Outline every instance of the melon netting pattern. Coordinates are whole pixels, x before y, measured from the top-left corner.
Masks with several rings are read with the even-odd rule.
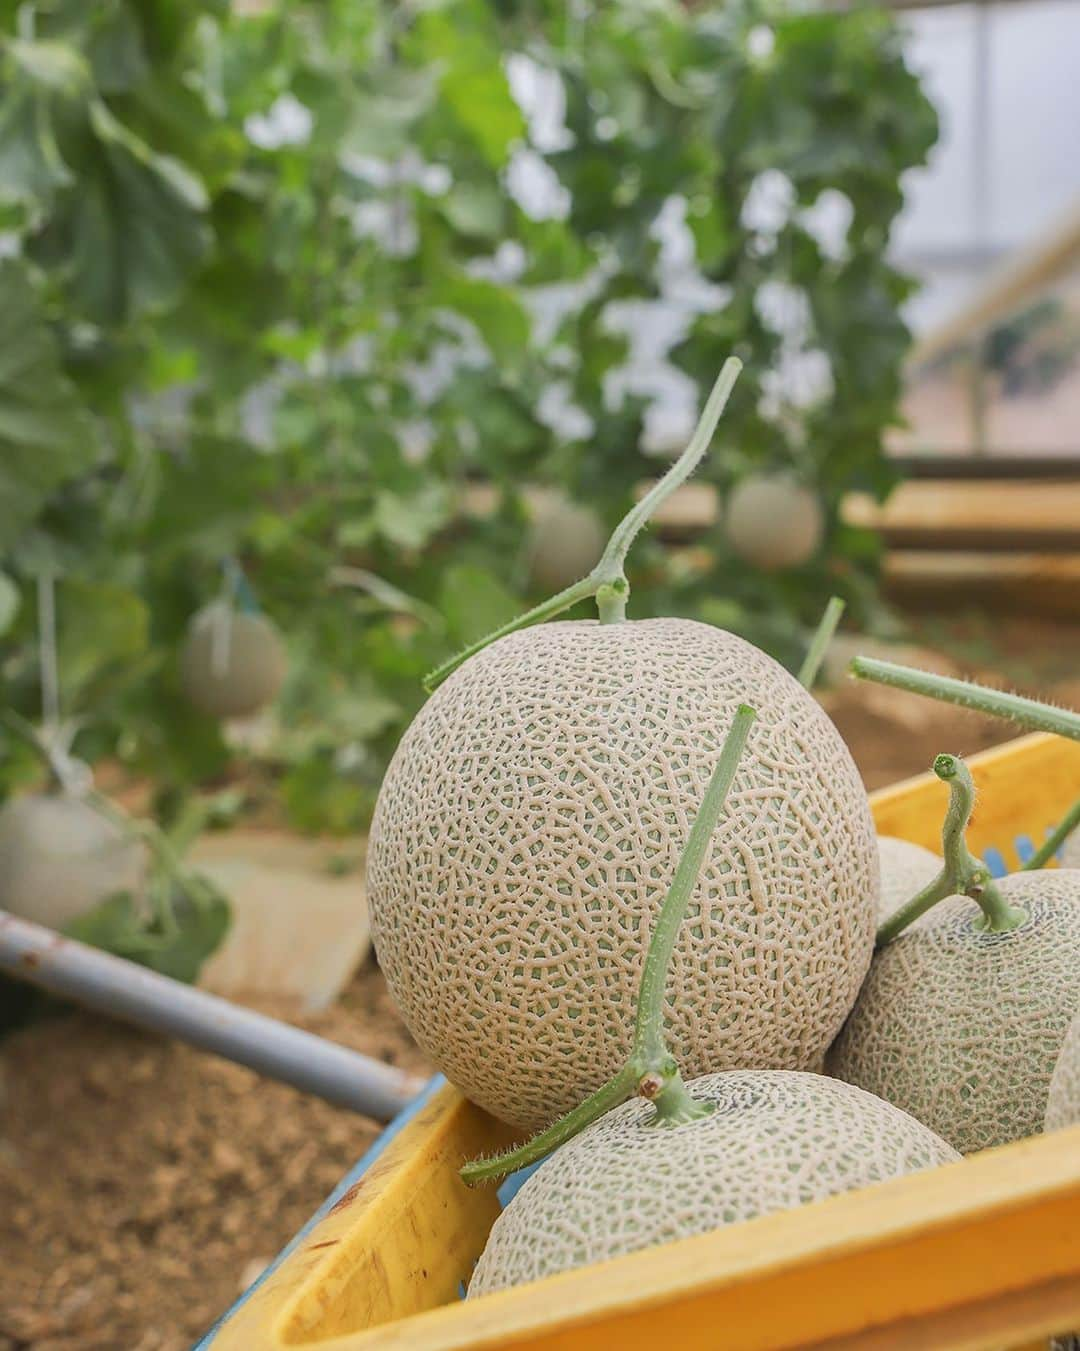
[[[927,914],[919,927],[906,930],[876,956],[856,1005],[828,1058],[828,1071],[905,1109],[965,1153],[1027,1137],[1042,1130],[1050,1080],[1072,1018],[1080,1008],[1080,871],[1056,871],[1017,873],[998,881],[1003,896],[1028,910],[1029,920],[1009,933],[987,933],[976,927],[980,914],[975,902],[959,896],[947,899]]]
[[[672,1046],[688,1077],[724,1068],[806,1068],[822,1054],[850,1009],[871,957],[877,901],[877,851],[867,799],[851,755],[823,710],[780,665],[738,637],[699,622],[667,619],[610,624],[558,622],[512,634],[476,655],[435,692],[406,733],[388,771],[373,820],[368,860],[368,887],[376,952],[398,1005],[419,1045],[468,1096],[504,1120],[536,1129],[577,1104],[621,1065],[629,1049],[643,952],[738,703],[750,701],[759,712],[672,958],[668,1002]]]
[[[878,845],[881,881],[879,903],[879,922],[885,920],[937,877],[943,866],[943,859],[922,846],[896,837],[878,836]]]
[[[495,1223],[467,1291],[470,1297],[802,1204],[958,1159],[956,1152],[906,1113],[852,1086],[813,1074],[779,1071],[738,1071],[707,1076],[686,1085],[693,1098],[715,1102],[716,1110],[710,1117],[670,1129],[647,1125],[655,1110],[640,1098],[613,1110],[553,1154],[526,1183]]]
[[[1047,1102],[1045,1129],[1054,1130],[1080,1123],[1080,1014],[1071,1024],[1052,1076]]]

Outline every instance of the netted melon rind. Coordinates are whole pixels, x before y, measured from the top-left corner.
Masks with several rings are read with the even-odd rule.
[[[928,885],[941,871],[943,864],[942,858],[920,845],[896,837],[878,836],[878,846],[881,875],[881,887],[879,901],[879,922],[883,921]]]
[[[1029,911],[1027,923],[1007,933],[985,933],[975,926],[980,913],[974,902],[960,896],[948,899],[928,913],[923,924],[905,931],[876,956],[858,1001],[828,1057],[828,1072],[873,1092],[911,1113],[964,1153],[1027,1137],[1042,1130],[1050,1080],[1071,1020],[1080,1007],[1080,872],[1056,870],[1013,874],[997,883],[1005,898]]]
[[[687,1086],[693,1098],[713,1100],[717,1110],[707,1118],[672,1129],[645,1125],[655,1109],[638,1099],[613,1110],[560,1149],[529,1178],[495,1224],[468,1288],[470,1298],[570,1269],[781,1210],[956,1160],[956,1152],[910,1116],[853,1086],[816,1075],[786,1071],[738,1071],[701,1077]]]
[[[668,983],[672,1046],[688,1076],[729,1068],[805,1068],[817,1059],[840,1028],[870,962],[877,903],[877,850],[866,795],[849,752],[827,716],[791,675],[759,650],[727,632],[693,621],[667,619],[615,624],[556,622],[510,635],[473,657],[436,691],[403,738],[384,781],[370,835],[368,886],[375,947],[398,1007],[424,1050],[468,1096],[504,1120],[535,1129],[577,1104],[621,1065],[629,1048],[644,948],[738,703],[749,699],[759,713],[679,938]]]
[[[1070,1026],[1052,1076],[1048,1094],[1045,1121],[1045,1130],[1055,1130],[1080,1123],[1080,1013]]]

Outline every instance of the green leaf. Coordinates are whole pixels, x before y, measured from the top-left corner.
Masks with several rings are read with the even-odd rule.
[[[415,41],[420,63],[429,63],[440,72],[440,92],[449,110],[492,167],[505,165],[511,145],[525,136],[524,117],[512,96],[502,66],[500,45],[486,5],[472,1],[427,10],[418,17],[415,28]]]
[[[12,579],[6,573],[0,572],[0,636],[9,630],[18,610],[20,599],[18,588]]]
[[[58,650],[61,686],[65,702],[75,705],[84,689],[111,667],[132,662],[147,650],[149,635],[149,612],[144,602],[135,594],[119,585],[65,578],[57,588]]]
[[[37,515],[52,493],[65,482],[91,469],[100,453],[96,429],[76,391],[62,373],[57,347],[46,325],[24,265],[15,259],[0,261],[0,551],[6,551]]]
[[[499,627],[521,612],[521,600],[502,585],[490,571],[473,564],[460,564],[448,568],[442,579],[439,607],[445,619],[448,633],[453,643],[459,647],[472,642]]]
[[[470,277],[466,274],[447,271],[431,285],[430,302],[461,314],[474,324],[494,357],[502,364],[525,351],[529,343],[531,327],[527,313],[511,291],[493,282]]]
[[[20,85],[10,85],[0,106],[0,201],[24,201],[35,206],[51,199],[57,191],[72,184],[75,179],[64,162],[57,143],[48,97],[25,81]]]
[[[281,781],[282,799],[290,824],[303,832],[343,835],[352,834],[363,827],[373,807],[375,795],[374,789],[345,777],[336,769],[331,756],[324,755],[307,760],[290,770]]]
[[[231,909],[225,896],[207,879],[198,875],[185,875],[165,885],[163,900],[171,909],[175,923],[167,926],[158,915],[147,917],[126,891],[112,895],[65,927],[66,935],[189,984],[195,982],[205,961],[218,949],[231,924]]]
[[[438,203],[438,209],[451,226],[462,234],[470,237],[492,240],[500,237],[504,229],[507,212],[505,199],[494,185],[486,183],[464,183],[454,185]]]
[[[47,226],[34,243],[34,256],[45,266],[62,271],[78,310],[97,323],[113,324],[171,303],[209,249],[210,235],[206,220],[207,198],[201,182],[175,159],[158,154],[122,125],[99,99],[89,108],[89,125],[94,137],[79,168],[78,186],[60,198]]]
[[[450,517],[451,504],[449,493],[440,483],[432,482],[407,495],[387,490],[380,490],[375,497],[373,521],[378,532],[390,543],[405,549],[415,550],[422,548]]]
[[[348,128],[341,142],[342,150],[384,159],[399,154],[410,145],[415,124],[432,106],[437,92],[438,82],[433,70],[391,66],[372,81],[372,87],[363,90],[355,96]]]
[[[112,894],[84,914],[69,922],[64,931],[72,938],[118,955],[127,955],[127,950],[140,941],[140,925],[131,894],[125,891]]]

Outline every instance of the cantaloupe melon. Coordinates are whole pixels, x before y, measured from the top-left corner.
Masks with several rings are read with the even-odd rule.
[[[725,530],[732,550],[741,559],[767,572],[803,565],[817,552],[823,538],[825,523],[821,502],[814,492],[790,473],[750,475],[738,482],[727,499],[724,515]]]
[[[115,892],[126,891],[136,895],[141,889],[148,861],[144,844],[125,833],[77,794],[61,791],[51,794],[33,794],[12,798],[0,810],[0,909],[59,930]]]
[[[1027,919],[1007,932],[987,932],[977,903],[961,896],[944,900],[877,953],[854,1010],[827,1058],[828,1072],[884,1098],[907,1111],[965,1153],[1028,1136],[1042,1129],[1051,1078],[1073,1016],[1080,1010],[1080,870],[1018,872],[996,883],[1004,902],[1027,911]]]
[[[526,1182],[496,1222],[467,1290],[470,1298],[543,1277],[956,1160],[957,1152],[909,1115],[855,1087],[813,1074],[784,1071],[738,1071],[705,1076],[685,1085],[693,1099],[714,1103],[713,1114],[683,1125],[664,1127],[648,1124],[654,1109],[638,1099],[613,1109],[552,1155]]]
[[[606,541],[602,523],[595,512],[558,494],[547,494],[540,500],[530,527],[529,544],[529,569],[531,585],[548,593],[561,591],[589,572],[599,559]]]
[[[735,1068],[803,1069],[817,1062],[851,1007],[870,961],[877,913],[877,849],[865,792],[845,743],[814,699],[778,663],[736,636],[695,621],[666,619],[615,623],[555,622],[511,633],[470,657],[431,697],[401,741],[379,794],[367,859],[374,944],[395,1000],[424,1051],[469,1097],[509,1123],[536,1129],[577,1104],[626,1061],[642,959],[654,919],[735,707],[749,698],[759,714],[674,957],[667,998],[672,1048],[688,1076]]]
[[[199,612],[192,620],[181,654],[180,674],[184,692],[194,706],[213,717],[222,719],[251,717],[274,699],[282,686],[287,670],[287,658],[284,645],[276,627],[262,614],[235,609],[224,601],[215,601]]]
[[[879,903],[879,919],[884,919],[891,915],[932,881],[942,869],[943,861],[941,857],[924,847],[909,841],[889,836],[879,836],[877,841],[881,876]]]
[[[1080,1013],[1070,1026],[1052,1076],[1047,1101],[1045,1121],[1045,1130],[1055,1130],[1080,1123]]]

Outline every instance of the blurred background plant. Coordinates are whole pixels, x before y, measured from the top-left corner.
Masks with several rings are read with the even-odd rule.
[[[0,703],[36,717],[41,687],[32,587],[43,572],[56,577],[61,708],[80,723],[74,750],[89,763],[114,762],[155,786],[157,815],[168,821],[193,787],[224,783],[239,752],[248,781],[272,791],[295,827],[346,832],[365,825],[386,759],[421,699],[420,675],[462,643],[500,623],[549,583],[536,533],[566,497],[610,526],[688,432],[700,400],[729,351],[748,365],[702,477],[724,495],[749,473],[777,473],[809,486],[822,511],[812,556],[799,568],[750,566],[735,554],[721,515],[684,550],[646,539],[634,554],[634,614],[691,614],[742,632],[793,666],[828,593],[842,593],[862,624],[874,622],[878,536],[839,521],[839,497],[855,487],[882,499],[895,481],[881,441],[896,417],[908,333],[898,312],[912,285],[885,257],[906,170],[923,162],[936,136],[936,116],[904,60],[894,19],[879,11],[805,13],[759,0],[694,5],[607,3],[586,19],[574,0],[383,4],[365,0],[231,6],[217,0],[0,0]],[[272,717],[241,738],[183,697],[180,656],[193,616],[221,593],[223,571],[284,635],[289,673]],[[0,768],[0,795],[35,776],[34,758],[12,740]]]

